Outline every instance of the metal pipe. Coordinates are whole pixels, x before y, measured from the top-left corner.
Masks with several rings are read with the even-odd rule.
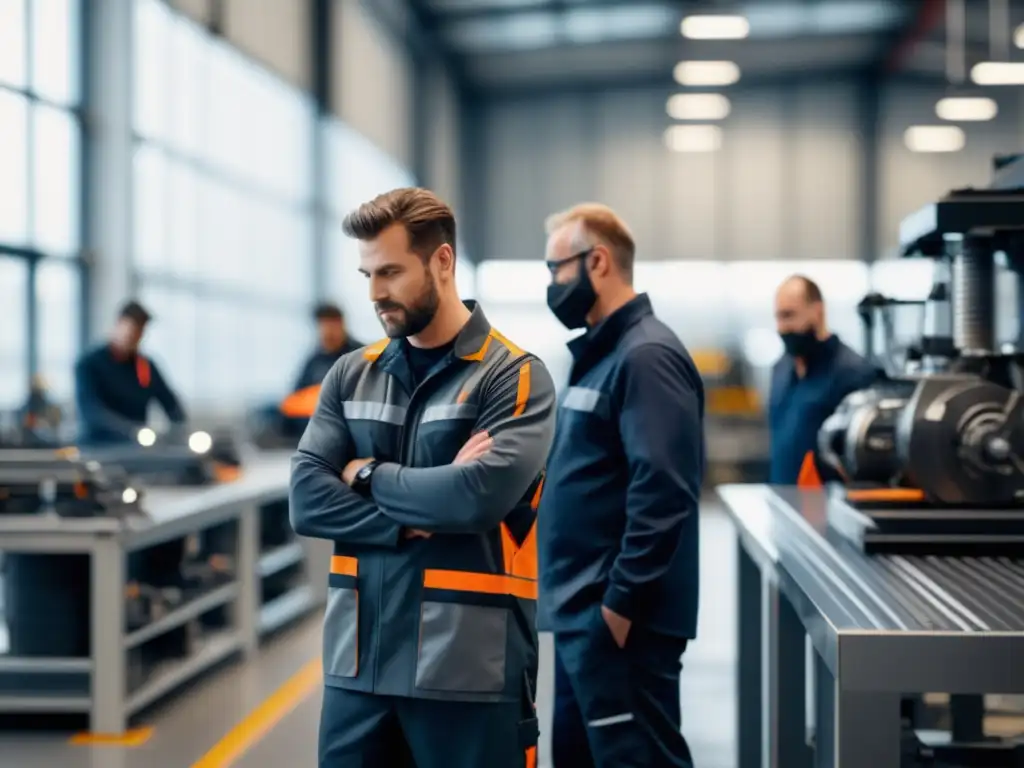
[[[968,237],[960,241],[946,242],[953,254],[952,271],[952,320],[954,344],[963,356],[989,355],[995,347],[995,268],[990,239],[977,237]]]

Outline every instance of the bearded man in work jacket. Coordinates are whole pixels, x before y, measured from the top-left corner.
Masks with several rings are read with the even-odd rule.
[[[536,675],[536,514],[545,460],[553,438],[554,386],[543,364],[492,329],[477,303],[460,301],[455,285],[455,220],[451,209],[428,190],[399,188],[364,204],[343,221],[345,234],[359,240],[360,269],[388,338],[341,358],[325,377],[317,407],[293,458],[290,499],[292,523],[297,533],[334,541],[323,651],[325,686],[320,725],[319,758],[321,768],[389,767],[413,764],[419,768],[522,768],[535,764],[538,732],[533,692]]]

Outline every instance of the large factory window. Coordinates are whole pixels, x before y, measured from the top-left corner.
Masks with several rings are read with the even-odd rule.
[[[202,409],[237,410],[287,388],[312,337],[308,311],[314,298],[312,181],[310,141],[314,117],[311,100],[159,0],[135,0],[135,130],[137,138],[134,165],[135,229],[134,267],[143,292],[157,316],[148,343],[151,353],[167,367],[183,395]]]
[[[0,257],[0,304],[3,308],[4,322],[0,323],[0,374],[0,409],[11,410],[21,405],[27,393],[28,371],[28,321],[27,298],[28,272],[26,261]]]
[[[47,383],[55,399],[60,402],[69,402],[73,395],[73,362],[78,354],[82,315],[81,308],[81,268],[79,264],[68,260],[48,260],[40,263],[36,268],[34,293],[38,308],[37,335],[37,346],[40,371],[45,372]]]
[[[80,0],[5,0],[0,3],[0,298],[5,322],[0,324],[0,410],[20,406],[24,401],[32,373],[42,374],[53,395],[63,400],[70,396],[69,377],[81,338],[78,305],[48,303],[46,297],[52,290],[46,282],[58,271],[64,275],[61,291],[77,298],[81,292],[81,212],[80,208],[81,126],[76,110],[79,100]],[[28,318],[34,315],[37,319],[34,339]]]

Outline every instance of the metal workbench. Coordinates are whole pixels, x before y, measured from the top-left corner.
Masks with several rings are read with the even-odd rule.
[[[250,456],[239,479],[228,484],[195,488],[145,488],[141,501],[143,514],[121,520],[113,517],[63,518],[50,514],[18,516],[0,515],[0,551],[11,553],[90,555],[91,658],[69,658],[0,656],[0,680],[4,675],[31,682],[0,691],[0,712],[89,713],[92,733],[115,734],[125,732],[129,718],[173,689],[235,653],[252,654],[261,635],[282,626],[325,599],[330,543],[297,540],[262,552],[260,546],[261,509],[288,499],[289,455],[286,451]],[[125,618],[126,564],[128,553],[225,524],[233,524],[234,580],[196,597],[154,622],[128,633]],[[230,617],[223,629],[204,636],[193,653],[162,665],[133,691],[128,683],[128,652],[221,606],[230,607]],[[305,581],[269,602],[262,599],[261,581],[279,570],[305,563]]]
[[[1024,561],[990,557],[964,558],[864,554],[828,526],[829,506],[845,503],[828,491],[754,485],[725,485],[717,490],[738,530],[739,648],[739,767],[896,768],[900,763],[900,701],[904,695],[933,692],[968,694],[1024,693]],[[813,647],[813,664],[806,664],[805,647]]]

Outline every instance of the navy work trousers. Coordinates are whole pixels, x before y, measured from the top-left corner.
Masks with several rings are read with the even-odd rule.
[[[537,724],[532,702],[522,703],[483,704],[373,695],[325,686],[319,733],[319,768],[535,768]]]
[[[599,614],[586,632],[556,633],[554,724],[551,732],[554,768],[692,768],[693,763],[687,743],[681,732],[679,677],[687,640],[653,633],[638,625],[632,626],[624,649],[618,647]]]

